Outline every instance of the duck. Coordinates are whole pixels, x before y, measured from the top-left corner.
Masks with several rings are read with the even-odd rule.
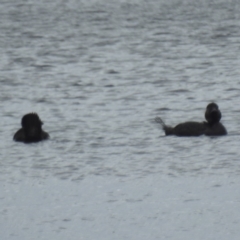
[[[31,143],[49,139],[49,134],[42,129],[43,122],[42,122],[37,113],[28,113],[23,116],[21,122],[22,128],[21,128],[14,134],[13,139],[14,140],[18,142]]]
[[[158,123],[160,123],[165,133],[165,135],[186,136],[186,137],[191,136],[199,136],[203,135],[210,136],[222,136],[227,134],[227,131],[223,124],[220,122],[222,114],[221,113],[217,104],[213,102],[207,105],[205,113],[205,117],[206,121],[200,122],[189,121],[187,122],[181,123],[173,127],[166,125],[163,120],[159,117],[156,117],[155,120]]]

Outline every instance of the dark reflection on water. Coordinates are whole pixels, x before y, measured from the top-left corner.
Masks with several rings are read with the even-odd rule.
[[[238,144],[240,128],[239,122],[240,114],[238,105],[239,99],[239,24],[239,3],[235,3],[217,1],[213,2],[171,1],[167,3],[158,1],[138,2],[85,1],[81,2],[72,0],[67,2],[52,1],[48,3],[33,1],[26,2],[12,1],[3,3],[0,12],[1,86],[0,93],[1,125],[0,129],[1,137],[1,179],[17,178],[22,175],[39,178],[47,178],[52,175],[62,179],[78,180],[93,175],[101,175],[120,176],[124,178],[137,178],[155,173],[174,176],[185,175],[238,174],[240,169]],[[204,121],[204,109],[209,101],[217,101],[223,114],[222,120],[230,134],[226,137],[216,138],[201,137],[190,138],[164,137],[164,133],[153,120],[158,114],[171,126],[186,120]],[[12,135],[19,128],[22,115],[30,111],[38,112],[44,122],[44,128],[51,134],[51,139],[43,143],[27,145],[12,142]]]

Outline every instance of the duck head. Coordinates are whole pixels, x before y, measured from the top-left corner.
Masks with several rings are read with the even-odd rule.
[[[217,104],[215,103],[211,103],[207,105],[205,114],[205,118],[210,125],[212,125],[219,122],[221,118],[221,113],[219,109]]]

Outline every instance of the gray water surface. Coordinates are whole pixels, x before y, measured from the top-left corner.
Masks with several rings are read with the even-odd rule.
[[[0,16],[0,108],[1,112],[0,135],[1,140],[0,165],[1,206],[0,211],[0,231],[5,240],[12,239],[24,240],[41,239],[183,239],[209,239],[214,240],[239,239],[239,218],[240,196],[238,192],[240,165],[239,157],[240,123],[239,95],[240,53],[240,3],[236,1],[193,1],[187,0],[155,1],[112,1],[108,0],[68,1],[13,1],[1,1]],[[158,124],[153,121],[156,116],[161,116],[166,123],[173,126],[186,120],[203,121],[205,108],[210,101],[217,102],[222,113],[222,122],[228,130],[228,136],[213,138],[206,137],[190,138],[166,137]],[[29,112],[37,112],[44,123],[43,127],[51,136],[50,140],[36,144],[25,144],[13,142],[12,136],[20,127],[21,116]]]

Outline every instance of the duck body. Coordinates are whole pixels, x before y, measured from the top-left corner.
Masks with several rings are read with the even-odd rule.
[[[198,136],[203,135],[206,129],[206,124],[203,122],[193,122],[189,121],[191,122],[187,122],[181,123],[179,124],[174,127],[166,126],[166,124],[163,128],[165,132],[166,135],[186,136]]]
[[[23,128],[20,129],[15,133],[13,138],[15,141],[29,143],[38,142],[43,140],[47,140],[49,138],[49,134],[46,132],[42,130],[40,134],[29,136]]]

